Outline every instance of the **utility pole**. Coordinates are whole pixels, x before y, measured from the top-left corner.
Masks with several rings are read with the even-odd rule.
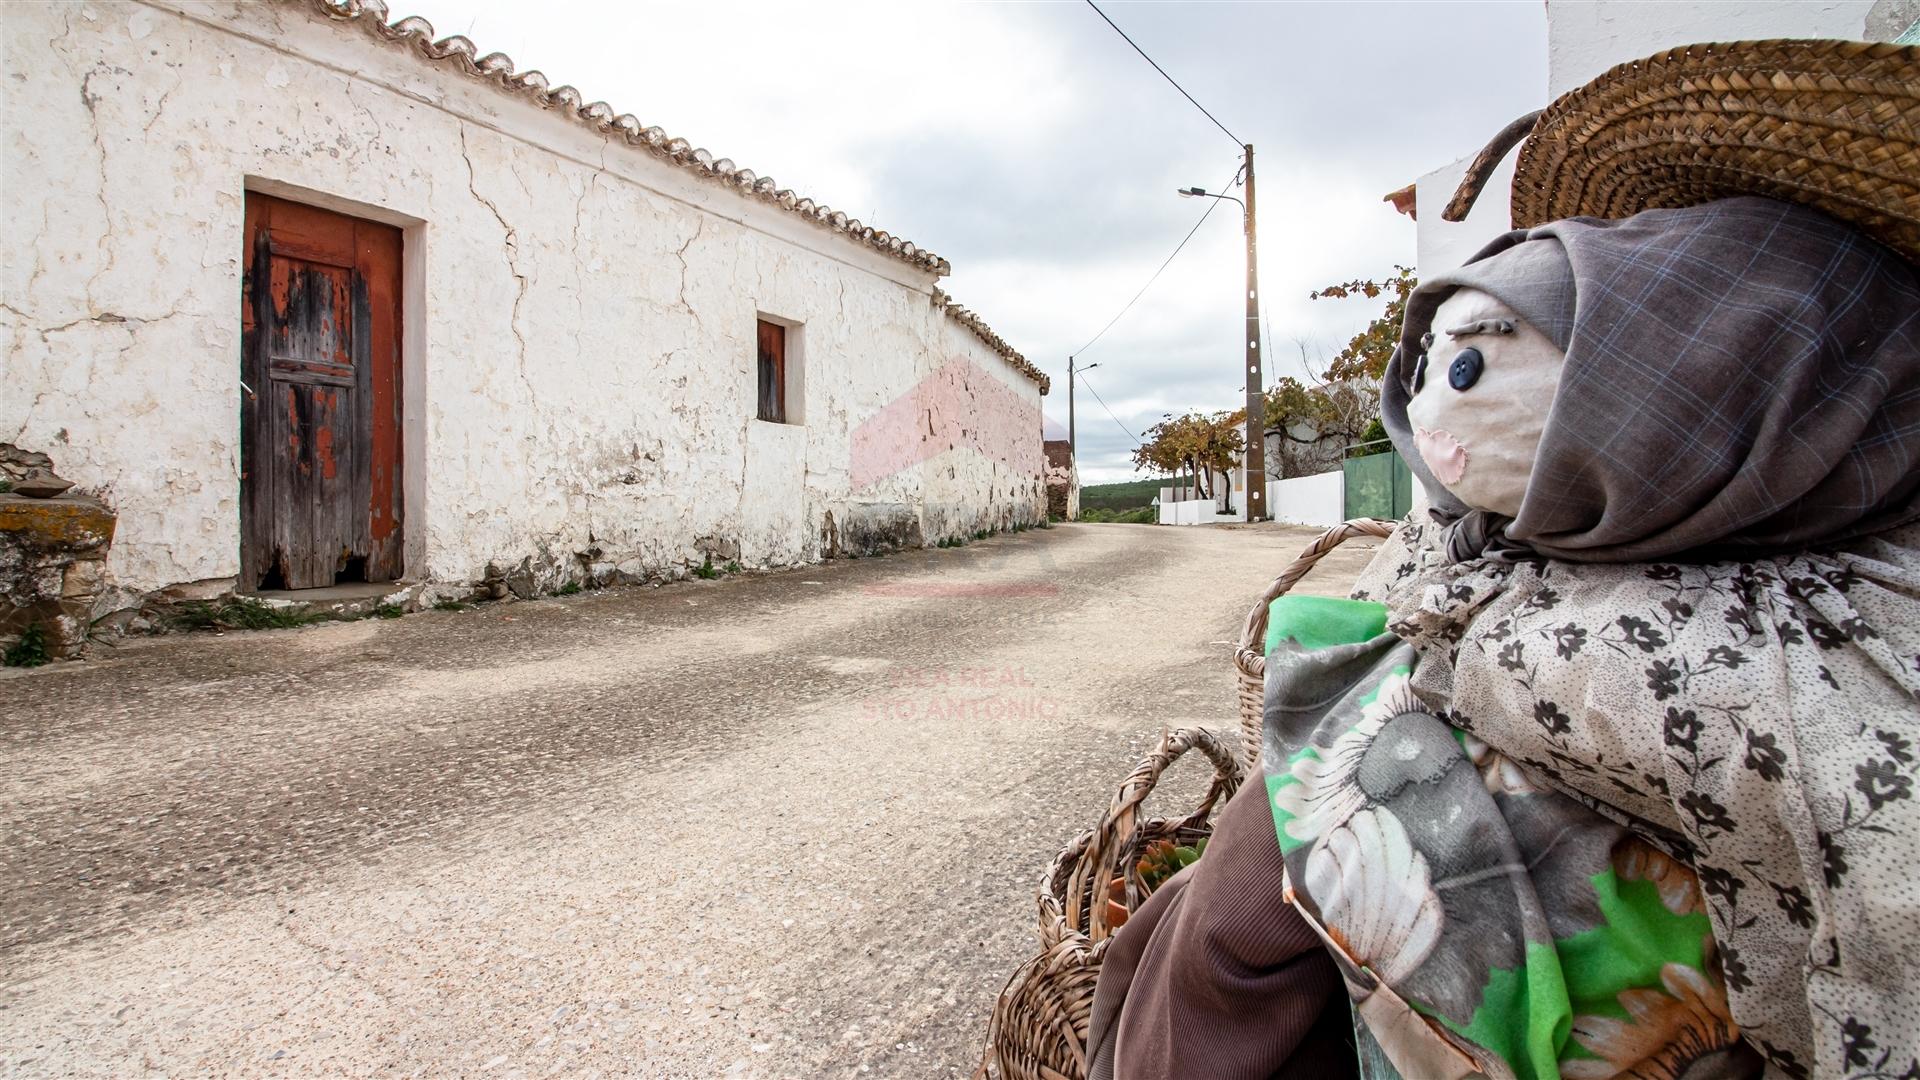
[[[1252,522],[1268,520],[1270,516],[1265,497],[1266,475],[1264,459],[1264,404],[1262,367],[1259,345],[1261,339],[1257,275],[1257,246],[1255,205],[1254,146],[1244,144],[1245,183],[1244,222],[1247,256],[1246,283],[1246,441],[1245,456],[1247,521]]]
[[[1099,367],[1098,363],[1076,367],[1074,357],[1069,357],[1069,436],[1070,450],[1075,469],[1077,470],[1077,439],[1075,425],[1075,412],[1074,393],[1077,373]]]
[[[1070,457],[1077,470],[1077,440],[1075,424],[1075,415],[1074,392],[1075,376],[1074,357],[1070,356],[1068,370],[1069,378],[1068,382],[1069,394],[1069,431]]]

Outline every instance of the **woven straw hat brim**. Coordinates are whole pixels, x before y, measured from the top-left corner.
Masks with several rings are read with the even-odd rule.
[[[1626,218],[1646,209],[1686,207],[1736,195],[1762,195],[1809,205],[1855,225],[1920,264],[1920,47],[1848,41],[1772,40],[1686,46],[1618,66],[1557,100],[1532,123],[1516,164],[1511,200],[1512,225],[1528,227],[1569,217]],[[1481,184],[1519,132],[1510,130],[1478,159],[1444,217],[1459,221],[1477,193],[1473,174],[1485,163]]]

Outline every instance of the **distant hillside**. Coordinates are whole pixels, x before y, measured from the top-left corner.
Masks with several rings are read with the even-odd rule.
[[[1162,488],[1171,482],[1164,479],[1148,479],[1119,483],[1085,486],[1081,490],[1081,508],[1086,509],[1100,508],[1119,511],[1149,506]]]

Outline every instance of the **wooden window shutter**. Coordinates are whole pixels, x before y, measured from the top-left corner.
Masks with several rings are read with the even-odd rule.
[[[786,422],[785,392],[786,382],[785,360],[786,327],[759,319],[757,355],[758,402],[757,416],[760,420],[779,423]]]

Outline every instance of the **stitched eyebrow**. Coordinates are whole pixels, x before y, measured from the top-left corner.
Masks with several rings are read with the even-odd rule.
[[[1490,334],[1511,335],[1516,331],[1513,320],[1501,318],[1479,320],[1448,329],[1444,332],[1455,338],[1480,334]]]

